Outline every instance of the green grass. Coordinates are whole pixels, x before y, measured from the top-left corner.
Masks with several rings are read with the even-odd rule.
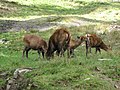
[[[102,54],[97,54],[97,56],[94,52],[96,51],[92,48],[92,54],[88,54],[88,60],[85,55],[85,46],[81,46],[76,49],[75,52],[75,57],[67,60],[67,56],[61,58],[56,56],[55,57],[55,58],[49,61],[45,59],[42,59],[42,55],[40,59],[36,61],[36,60],[38,56],[37,52],[31,50],[29,53],[29,59],[26,59],[22,60],[22,54],[23,44],[22,39],[23,35],[28,34],[26,33],[34,34],[38,35],[42,37],[47,41],[51,35],[54,31],[54,29],[53,29],[46,31],[42,32],[32,31],[27,32],[23,30],[19,32],[12,32],[2,33],[0,34],[0,38],[5,38],[9,41],[11,41],[7,44],[0,44],[0,68],[0,72],[3,72],[10,71],[9,76],[12,76],[12,73],[15,69],[20,68],[28,67],[37,68],[31,72],[26,74],[26,78],[30,78],[32,81],[38,85],[38,89],[35,90],[57,90],[55,89],[62,90],[73,90],[71,89],[78,90],[76,89],[85,90],[115,90],[113,82],[116,82],[120,80],[120,68],[119,66],[120,62],[120,58],[119,54],[120,54],[119,50],[120,50],[119,46],[114,46],[116,42],[120,42],[119,36],[120,32],[115,31],[110,33],[100,34],[101,38],[103,38],[104,42],[108,44],[108,41],[111,40],[110,44],[113,46],[113,48],[112,53],[108,53],[102,50]],[[87,25],[89,26],[73,27],[69,28],[70,31],[74,39],[78,35],[83,35],[88,32],[91,33],[95,33],[95,29],[99,26]],[[97,60],[100,58],[104,58],[113,59],[109,61],[101,61]],[[4,79],[0,79],[0,85],[4,85]],[[96,71],[96,67],[100,69],[100,71]],[[113,80],[112,81],[111,83],[109,79]],[[110,39],[108,38],[111,37]]]
[[[120,14],[120,5],[119,3],[115,3],[108,1],[110,2],[94,2],[90,0],[76,0],[72,2],[68,1],[70,0],[64,0],[66,1],[59,0],[59,2],[56,2],[56,0],[51,0],[53,1],[47,0],[33,0],[29,1],[23,0],[9,0],[11,1],[5,0],[7,1],[2,0],[1,2],[1,6],[3,7],[0,12],[0,17],[3,19],[10,18],[15,18],[19,19],[24,18],[37,18],[37,16],[41,16],[56,15],[77,15],[84,18],[93,20],[102,21],[110,22],[112,21],[116,22],[117,19],[117,22],[120,21],[119,12]]]
[[[30,31],[21,30],[18,32],[10,32],[0,33],[0,40],[4,38],[4,39],[8,40],[8,43],[4,44],[0,42],[0,73],[6,72],[9,74],[4,78],[0,77],[0,87],[6,84],[6,78],[12,77],[15,69],[20,68],[31,67],[36,69],[24,75],[26,78],[30,78],[32,82],[39,86],[35,90],[116,90],[113,83],[120,83],[120,31],[117,31],[117,28],[109,33],[109,28],[111,24],[120,24],[120,3],[113,3],[109,0],[105,0],[105,2],[95,2],[92,0],[75,0],[71,3],[70,0],[56,0],[60,2],[59,3],[54,0],[28,0],[30,1],[24,0],[0,0],[0,27],[7,22],[6,20],[12,19],[12,21],[8,23],[10,27],[14,20],[25,20],[31,19],[38,20],[37,25],[40,25],[47,22],[61,22],[65,23],[76,20],[87,21],[87,24],[76,27],[70,27],[69,29],[72,36],[74,39],[77,36],[85,35],[87,33],[95,33],[99,30],[105,32],[99,35],[107,45],[112,45],[112,52],[108,53],[102,50],[102,54],[95,54],[95,50],[92,48],[92,54],[88,54],[88,58],[86,58],[85,53],[85,46],[79,46],[75,51],[75,57],[68,59],[65,52],[65,57],[60,57],[56,56],[49,61],[41,57],[38,61],[38,55],[36,51],[31,50],[29,53],[29,59],[22,59],[22,51],[24,47],[22,39],[25,34],[32,34],[39,35],[47,41],[51,35],[56,29],[52,29],[42,32],[35,30],[28,30]],[[106,58],[112,60],[99,61],[99,59]],[[37,18],[44,16],[48,16],[42,20]],[[54,17],[49,17],[51,14]],[[101,69],[96,71],[96,68]],[[85,22],[79,23],[81,24]]]

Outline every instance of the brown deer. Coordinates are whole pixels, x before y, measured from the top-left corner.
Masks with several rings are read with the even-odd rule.
[[[58,55],[63,55],[64,51],[64,48],[67,48],[70,41],[71,36],[68,30],[67,29],[67,28],[62,27],[58,29],[51,35],[50,39],[49,37],[48,49],[46,55],[46,56],[48,59],[53,56],[54,56],[54,52],[57,51],[57,55],[60,56]]]
[[[81,37],[77,37],[76,41],[75,39],[70,39],[70,41],[68,47],[64,49],[65,52],[67,48],[69,54],[70,54],[68,57],[74,56],[74,49],[76,49],[82,42],[79,38]]]
[[[105,45],[101,38],[99,37],[95,34],[86,34],[85,36],[81,36],[80,40],[81,38],[81,41],[85,41],[86,43],[86,57],[88,53],[88,48],[90,48],[90,52],[91,52],[91,48],[96,48],[96,52],[95,52],[96,54],[98,50],[101,54],[101,50],[99,49],[102,49],[106,51],[112,50],[111,49],[109,46]]]
[[[24,36],[23,40],[25,47],[23,51],[23,56],[24,58],[24,54],[26,51],[26,56],[28,59],[28,53],[31,49],[36,50],[38,51],[39,57],[40,59],[40,52],[42,52],[42,55],[44,59],[44,55],[47,51],[47,45],[46,41],[41,38],[41,37],[34,35],[33,35],[28,34]]]

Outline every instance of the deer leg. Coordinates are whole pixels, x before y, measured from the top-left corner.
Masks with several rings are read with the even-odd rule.
[[[97,52],[98,48],[96,47],[95,55],[96,53],[97,55]]]
[[[64,51],[65,53],[64,49],[62,49],[61,54],[61,56],[64,56]]]
[[[23,55],[21,56],[24,58],[25,51],[26,53],[27,51],[29,48],[29,47],[25,47],[23,51]]]
[[[28,53],[31,48],[27,48],[26,53],[26,58],[28,58]]]
[[[86,58],[88,54],[88,47],[86,47]]]
[[[75,53],[74,55],[74,49],[72,51],[74,57]]]
[[[27,47],[24,47],[23,52],[22,58],[24,58],[24,54],[25,52]]]
[[[67,48],[67,55],[69,59],[70,57],[70,48]]]
[[[52,50],[50,54],[49,52],[49,57],[50,57],[54,58],[54,54],[55,50]]]
[[[57,50],[56,53],[57,56],[59,56],[60,52],[60,50]]]
[[[40,50],[38,50],[38,53],[39,57],[38,57],[40,60]]]
[[[44,59],[44,51],[42,51],[42,55]]]
[[[43,45],[42,47],[42,51],[41,49],[42,53],[43,59],[44,57],[44,56],[47,51],[44,47]]]
[[[74,49],[71,49],[70,52],[70,56],[73,57],[74,55]]]
[[[90,46],[89,51],[91,54],[91,48]]]
[[[66,47],[62,48],[61,55],[62,56],[64,56],[64,52],[66,51],[67,47],[65,48]]]
[[[99,47],[98,50],[101,55],[101,51]]]
[[[67,47],[63,48],[64,51],[63,55],[64,57],[64,54],[67,49]]]
[[[46,57],[49,61],[51,57],[53,58],[54,57],[54,53],[56,50],[56,49],[53,44],[50,43],[49,47],[48,45],[48,49],[46,53]]]
[[[96,47],[96,52],[95,53],[96,55],[98,50],[100,54],[101,52],[101,51],[99,47]]]
[[[58,45],[58,50],[57,51],[59,57],[59,55],[62,56],[64,52],[64,47],[63,49],[61,45],[59,47]]]
[[[88,45],[86,40],[86,56],[87,58],[88,50]]]

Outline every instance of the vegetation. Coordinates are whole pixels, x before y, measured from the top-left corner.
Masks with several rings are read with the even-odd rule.
[[[8,40],[10,42],[7,44],[1,44],[0,49],[1,53],[0,54],[1,61],[0,70],[1,72],[6,71],[12,71],[18,68],[23,68],[28,67],[37,68],[34,72],[34,69],[31,73],[27,74],[27,78],[32,78],[33,82],[37,83],[38,84],[40,89],[52,89],[50,90],[57,89],[63,90],[66,89],[95,89],[102,90],[100,89],[108,90],[106,89],[114,90],[113,82],[118,81],[119,81],[120,73],[120,66],[119,68],[120,60],[119,62],[120,57],[119,54],[120,54],[119,50],[120,48],[119,46],[115,46],[116,41],[118,41],[119,43],[120,37],[119,39],[120,32],[115,31],[115,32],[105,34],[101,35],[106,43],[108,43],[108,40],[113,40],[109,43],[111,44],[113,49],[111,54],[108,53],[102,50],[102,54],[94,54],[94,49],[91,54],[88,55],[88,60],[85,55],[85,48],[84,46],[80,46],[80,47],[76,49],[75,54],[76,54],[74,58],[69,59],[68,60],[66,56],[61,58],[56,56],[55,57],[55,58],[49,61],[45,59],[44,61],[41,56],[40,60],[36,60],[38,56],[37,52],[33,51],[30,52],[29,56],[30,56],[28,60],[26,59],[22,60],[22,53],[23,45],[22,38],[24,34],[29,33],[38,35],[46,39],[47,41],[50,36],[50,31],[51,33],[55,30],[51,30],[43,32],[27,32],[23,30],[24,31],[18,32],[12,32],[2,33],[0,38],[4,38]],[[85,33],[86,26],[82,26],[81,29],[74,27],[70,28],[70,32],[71,32],[73,37],[76,37],[76,33],[78,35],[85,35],[82,33]],[[99,61],[100,58],[104,58],[111,59],[110,61]],[[92,29],[95,30],[91,26],[86,27],[88,28],[92,30]],[[100,68],[100,72],[98,69],[98,72],[96,68]],[[111,83],[109,80],[110,78],[112,81]],[[74,32],[75,29],[78,32]],[[117,32],[117,37],[116,35]],[[110,37],[113,36],[115,37]]]
[[[60,15],[58,16],[64,15],[68,15],[77,16],[81,17],[85,19],[95,20],[99,21],[110,22],[114,21],[115,23],[116,21],[118,22],[120,17],[119,12],[120,14],[120,4],[118,3],[112,2],[114,3],[110,2],[112,1],[106,2],[108,0],[105,0],[105,2],[94,2],[91,0],[74,0],[74,2],[70,2],[70,0],[52,0],[29,0],[31,1],[23,0],[1,0],[0,3],[1,1],[0,7],[1,11],[0,16],[2,19],[5,18],[9,18],[14,19],[16,18],[20,20],[20,19],[25,18],[23,19],[28,18],[26,19],[36,18],[41,16],[56,15]]]
[[[120,14],[119,16],[120,7],[119,3],[105,2],[91,2],[91,0],[74,0],[71,3],[70,0],[58,0],[59,3],[54,0],[30,0],[30,3],[26,0],[1,0],[0,12],[2,12],[0,15],[0,23],[7,19],[13,19],[22,20],[23,18],[32,19],[44,15],[48,16],[49,15],[59,15],[60,18],[54,21],[66,22],[72,20],[66,16],[73,15],[72,19],[78,19],[87,21],[87,24],[76,27],[75,26],[69,27],[71,33],[73,38],[77,36],[85,35],[87,33],[97,33],[102,30],[102,33],[99,33],[99,35],[108,46],[109,43],[112,47],[112,52],[108,53],[102,50],[101,54],[97,53],[96,55],[94,49],[92,49],[92,54],[88,54],[88,58],[86,58],[85,53],[85,46],[79,46],[75,51],[75,57],[68,59],[65,52],[65,57],[60,57],[56,56],[49,61],[45,59],[43,61],[42,54],[39,60],[38,55],[36,51],[29,51],[29,59],[22,59],[22,52],[24,47],[22,39],[25,34],[33,34],[38,35],[42,37],[47,41],[51,35],[55,30],[54,28],[46,31],[40,32],[41,31],[31,30],[27,31],[23,29],[19,31],[13,31],[15,32],[10,31],[8,32],[0,33],[0,40],[5,40],[5,42],[0,41],[0,73],[5,72],[9,72],[6,78],[0,78],[0,86],[3,86],[5,83],[5,79],[12,76],[15,69],[22,68],[31,67],[36,69],[24,75],[26,78],[30,78],[37,86],[36,90],[116,90],[115,85],[119,87],[120,79],[120,31],[116,28],[112,28],[110,32],[111,25],[115,26],[120,24]],[[50,21],[48,20],[45,22],[52,22],[51,18]],[[98,16],[102,13],[103,16]],[[102,61],[101,59],[107,59]]]

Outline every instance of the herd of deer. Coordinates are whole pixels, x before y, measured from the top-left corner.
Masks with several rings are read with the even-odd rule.
[[[47,42],[40,37],[35,35],[31,35],[29,34],[24,36],[23,40],[25,47],[23,51],[23,58],[25,53],[26,53],[26,57],[28,58],[28,53],[31,49],[39,51],[38,52],[40,58],[40,53],[42,53],[43,59],[45,55],[47,59],[51,59],[49,58],[54,57],[54,53],[55,51],[58,56],[63,56],[65,51],[67,50],[68,59],[71,55],[75,54],[74,53],[74,49],[78,47],[78,46],[82,44],[81,43],[85,42],[86,48],[86,57],[88,53],[88,50],[89,48],[91,53],[91,48],[96,48],[96,54],[98,50],[100,52],[102,51],[99,49],[102,49],[106,51],[108,51],[112,49],[109,46],[105,45],[101,38],[99,37],[95,34],[87,34],[84,36],[77,36],[77,39],[75,40],[71,38],[71,34],[70,33],[67,29],[67,28],[62,27],[58,29],[51,35],[51,37],[49,39],[48,45]]]

